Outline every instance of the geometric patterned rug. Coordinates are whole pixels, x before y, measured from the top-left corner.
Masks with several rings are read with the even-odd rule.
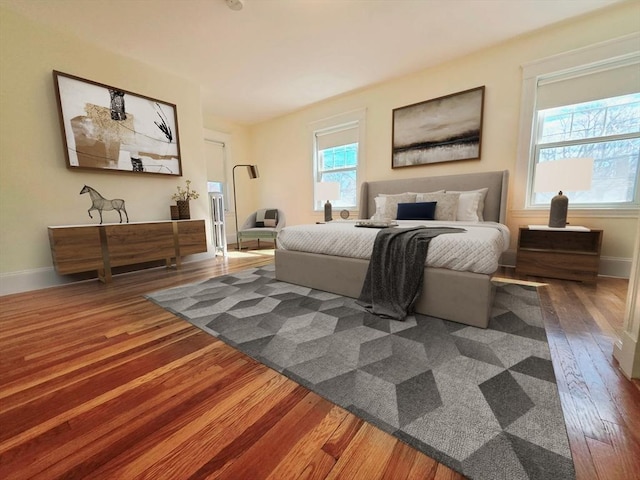
[[[475,479],[575,479],[575,474],[536,288],[499,282],[489,327],[481,329],[417,314],[400,321],[381,318],[369,313],[349,298],[275,280],[274,266],[270,265],[150,294],[147,298],[221,340],[466,476]]]

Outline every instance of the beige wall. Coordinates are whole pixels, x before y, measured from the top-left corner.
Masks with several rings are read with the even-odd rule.
[[[131,221],[167,220],[170,216],[171,196],[177,186],[190,178],[196,190],[202,193],[206,191],[203,155],[201,99],[199,86],[141,63],[100,50],[33,23],[11,12],[0,9],[1,34],[0,45],[1,72],[0,96],[0,274],[52,266],[47,233],[47,225],[83,224],[97,223],[86,215],[91,202],[87,195],[78,195],[84,184],[92,186],[107,198],[124,198]],[[180,144],[184,176],[136,176],[129,174],[88,173],[68,170],[66,166],[55,98],[52,74],[53,69],[159,99],[177,105]],[[206,195],[201,195],[199,200],[192,202],[192,216],[202,218],[208,215]],[[105,212],[105,221],[118,221],[116,212]]]
[[[266,178],[259,198],[260,204],[278,206],[286,211],[289,224],[318,220],[321,215],[312,213],[312,153],[308,123],[360,108],[366,108],[366,180],[485,171],[508,169],[511,173],[510,189],[521,187],[514,185],[522,77],[521,64],[638,31],[640,3],[634,2],[571,22],[564,23],[424,71],[320,103],[298,112],[252,127],[251,150]],[[483,135],[481,160],[454,162],[392,170],[390,166],[392,109],[417,102],[476,87],[486,85]],[[574,224],[579,223],[604,230],[603,256],[632,258],[637,218],[590,218],[570,219]],[[515,247],[518,224],[546,223],[548,216],[520,218],[509,214],[508,224],[513,233],[511,248]]]
[[[186,80],[137,62],[93,47],[38,25],[0,7],[0,276],[28,271],[52,268],[46,226],[93,223],[88,217],[89,199],[78,194],[84,183],[92,186],[109,198],[124,197],[132,221],[168,220],[171,197],[177,185],[190,178],[199,192],[205,193],[206,168],[203,156],[203,127],[230,134],[232,154],[227,177],[233,164],[258,163],[261,179],[249,181],[243,174],[238,175],[239,219],[259,206],[280,207],[286,211],[289,224],[308,222],[321,217],[312,213],[311,147],[308,123],[360,108],[367,108],[366,175],[367,180],[515,168],[521,80],[520,64],[635,31],[640,13],[640,3],[634,1],[582,19],[562,24],[449,63],[321,103],[295,113],[251,127],[244,127],[202,112],[199,87]],[[54,69],[177,104],[183,171],[183,178],[80,172],[66,169],[51,73]],[[391,109],[485,84],[485,119],[481,160],[391,170]],[[605,229],[604,255],[631,259],[637,219],[587,218],[583,223]],[[208,218],[206,194],[192,204],[193,217]],[[513,228],[523,222],[511,214],[508,225]]]

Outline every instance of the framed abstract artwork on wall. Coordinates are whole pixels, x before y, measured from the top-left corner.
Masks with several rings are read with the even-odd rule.
[[[480,159],[484,95],[485,86],[398,108],[393,110],[392,145],[392,168],[396,168],[452,161]]]
[[[170,175],[182,176],[176,105],[159,100],[53,70],[54,81],[67,164],[67,168],[127,172],[139,174]]]

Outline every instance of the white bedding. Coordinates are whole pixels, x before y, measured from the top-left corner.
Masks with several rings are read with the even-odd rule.
[[[508,248],[511,234],[505,225],[492,222],[472,223],[439,221],[435,222],[405,221],[399,220],[397,228],[419,225],[430,227],[443,226],[463,228],[466,232],[440,235],[431,240],[425,264],[428,266],[476,273],[491,274],[496,271],[501,254]],[[365,259],[370,259],[378,229],[355,227],[356,221],[336,221],[332,223],[289,226],[284,228],[278,235],[278,248],[297,251]]]

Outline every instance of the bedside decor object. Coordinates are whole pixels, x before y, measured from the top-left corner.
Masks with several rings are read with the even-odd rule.
[[[178,135],[176,106],[162,101],[53,70],[54,83],[67,164],[70,169],[106,170],[144,174],[182,175],[179,140]]]
[[[394,109],[392,116],[392,168],[396,168],[451,161],[480,159],[483,115],[484,86]]]
[[[171,220],[176,220],[180,219],[179,212],[179,207],[176,205],[170,205],[170,214]]]
[[[324,222],[332,221],[332,206],[330,202],[332,200],[337,200],[341,199],[340,182],[320,182],[316,184],[316,200],[321,201],[326,200],[324,207]]]
[[[116,210],[118,212],[120,219],[120,223],[122,223],[122,211],[125,214],[127,223],[129,223],[128,215],[125,208],[125,201],[122,199],[114,199],[112,200],[106,199],[90,186],[85,185],[80,192],[80,194],[89,193],[92,202],[92,206],[88,211],[90,218],[93,218],[90,211],[95,210],[99,211],[100,221],[101,225],[103,221],[102,211]]]
[[[240,164],[234,166],[232,170],[233,189],[234,199],[234,214],[235,218],[236,238],[237,247],[239,250],[239,245],[240,243],[238,233],[238,219],[237,204],[236,194],[235,171],[236,167],[247,167],[247,171],[250,179],[254,179],[259,178],[259,173],[257,165],[244,164]]]
[[[176,200],[177,205],[179,214],[179,219],[190,219],[190,210],[189,201],[192,199],[197,199],[200,195],[194,190],[190,188],[191,182],[190,180],[186,180],[186,189],[179,186],[177,188],[177,193],[173,194],[172,199]]]
[[[179,200],[175,202],[178,210],[178,219],[190,219],[190,205],[188,200]]]
[[[340,213],[340,217],[345,220],[349,218],[350,214],[350,213],[347,209],[343,209]]]
[[[355,223],[355,227],[372,228],[379,228],[377,229],[388,228],[398,226],[398,223],[394,220],[383,220],[379,221],[369,220],[363,220]]]
[[[551,201],[548,227],[563,228],[567,225],[568,197],[562,192],[574,192],[582,190],[590,190],[593,170],[593,158],[568,158],[558,160],[541,162],[536,165],[534,189],[534,193],[543,192],[559,192]]]

